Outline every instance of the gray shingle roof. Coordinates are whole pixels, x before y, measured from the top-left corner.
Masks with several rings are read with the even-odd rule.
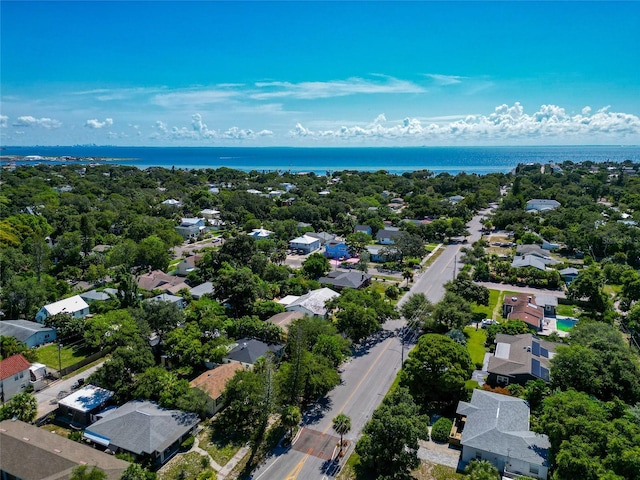
[[[172,410],[161,408],[154,402],[135,400],[127,403],[106,416],[86,429],[86,433],[98,436],[110,440],[108,444],[136,454],[151,454],[155,452],[162,452],[178,439],[198,424],[198,416],[192,413],[188,413],[178,410]]]
[[[242,339],[237,341],[237,345],[223,358],[247,364],[254,364],[257,359],[266,355],[269,351],[274,352],[278,352],[284,348],[284,346],[280,344],[268,344],[259,340],[247,338]]]
[[[535,465],[547,465],[549,442],[547,436],[529,431],[529,408],[526,402],[522,399],[480,390],[474,390],[470,403],[460,402],[456,413],[467,416],[461,440],[462,445],[506,457],[518,458]]]
[[[321,285],[326,284],[342,288],[346,287],[353,288],[359,288],[366,282],[372,278],[372,275],[361,272],[347,271],[349,272],[337,271],[329,272],[326,277],[322,277],[318,280]]]
[[[340,295],[329,288],[323,287],[323,288],[310,291],[306,294],[301,296],[296,300],[285,307],[288,311],[296,307],[301,307],[311,312],[316,315],[322,316],[327,313],[326,302]]]
[[[24,320],[6,320],[0,322],[0,335],[13,337],[22,342],[24,342],[34,334],[41,331],[48,332],[54,332],[54,329],[35,322]]]
[[[213,294],[214,290],[212,282],[206,282],[193,288],[190,291],[191,296],[195,299],[199,299],[201,297],[206,294]]]
[[[521,374],[529,374],[549,382],[550,361],[554,354],[557,344],[540,339],[530,334],[511,335],[499,334],[495,338],[497,345],[494,356],[489,357],[488,372],[500,375],[511,376]]]

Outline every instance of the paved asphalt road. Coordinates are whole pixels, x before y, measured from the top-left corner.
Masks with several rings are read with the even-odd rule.
[[[403,319],[386,323],[381,333],[345,364],[341,368],[342,383],[329,393],[325,402],[305,414],[302,424],[305,428],[320,433],[335,435],[331,428],[332,419],[339,413],[343,413],[351,417],[351,430],[344,438],[350,441],[350,450],[361,435],[364,425],[389,389],[399,370],[401,361],[401,342],[394,332],[404,324]],[[292,448],[278,449],[255,471],[251,478],[255,480],[294,480],[327,479],[333,477],[333,473],[328,472],[329,462],[309,450],[299,447],[302,443],[299,439]],[[444,294],[443,284],[453,278],[454,263],[462,245],[448,245],[427,270],[415,282],[405,298],[413,293],[423,292],[433,302],[440,300]],[[470,237],[469,244],[480,238],[480,224],[482,213],[469,222]],[[404,358],[407,350],[405,345]]]

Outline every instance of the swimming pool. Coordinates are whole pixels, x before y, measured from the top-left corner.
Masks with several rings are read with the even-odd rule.
[[[568,317],[564,317],[566,318],[556,318],[556,321],[557,329],[561,331],[566,332],[570,331],[576,324],[578,321],[577,319]]]

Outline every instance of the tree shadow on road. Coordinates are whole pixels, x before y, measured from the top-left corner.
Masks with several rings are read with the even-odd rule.
[[[302,420],[302,425],[305,426],[316,424],[323,418],[326,412],[330,411],[333,405],[331,398],[325,396],[319,400],[309,409],[304,413]]]
[[[363,356],[369,353],[370,350],[378,344],[382,342],[391,337],[395,336],[394,332],[390,330],[381,329],[369,337],[363,340],[358,344],[354,345],[352,352],[352,356],[355,358]]]

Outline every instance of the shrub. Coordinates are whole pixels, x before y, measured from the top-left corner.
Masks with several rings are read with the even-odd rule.
[[[193,445],[195,441],[195,437],[191,436],[188,437],[188,438],[183,441],[181,445],[181,449],[185,450],[189,450]]]
[[[442,416],[441,418],[436,421],[432,427],[431,432],[431,439],[436,442],[442,443],[446,443],[448,441],[451,430],[453,424],[451,420]]]

